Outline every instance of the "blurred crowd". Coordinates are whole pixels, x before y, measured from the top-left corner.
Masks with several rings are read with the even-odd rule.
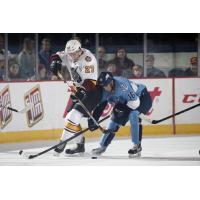
[[[50,39],[46,38],[43,39],[41,43],[41,47],[39,52],[38,53],[38,59],[37,68],[36,67],[35,41],[33,39],[29,38],[24,38],[22,47],[21,51],[17,54],[12,54],[9,50],[7,51],[8,69],[8,75],[7,79],[5,76],[6,72],[6,67],[5,69],[6,63],[6,57],[4,43],[4,39],[2,35],[0,33],[0,80],[10,80],[8,81],[17,80],[28,80],[26,81],[35,80],[53,80],[52,74],[51,74],[49,69],[50,63],[50,57],[53,53],[51,49],[51,43]],[[39,71],[37,72],[36,73],[36,68]],[[37,76],[36,78],[36,74],[38,74]]]
[[[144,70],[143,66],[140,65],[135,63],[132,59],[128,58],[125,48],[121,47],[117,49],[116,50],[114,58],[110,60],[106,61],[104,58],[106,54],[106,51],[104,47],[99,47],[98,51],[99,55],[99,71],[108,71],[112,73],[117,76],[123,76],[127,78],[143,78],[144,76]],[[191,57],[190,59],[188,68],[184,69],[180,68],[174,68],[169,71],[168,74],[164,73],[161,69],[161,68],[154,65],[155,61],[155,58],[153,54],[148,54],[145,59],[147,71],[147,77],[151,78],[155,78],[176,77],[181,77],[196,76],[198,75],[197,71],[198,67],[198,64],[197,57]]]
[[[13,54],[8,49],[6,54],[5,49],[5,44],[4,35],[0,33],[0,81],[7,80],[11,81],[16,80],[28,80],[26,81],[35,80],[57,80],[57,77],[51,74],[49,69],[50,67],[50,57],[53,53],[51,41],[49,38],[43,38],[39,46],[38,59],[38,63],[36,63],[35,45],[35,41],[30,38],[24,38],[22,48],[18,54]],[[144,78],[144,70],[143,66],[136,63],[132,59],[127,56],[127,52],[124,47],[120,47],[116,49],[113,58],[109,59],[106,59],[107,52],[105,47],[99,45],[98,51],[98,55],[99,73],[103,71],[108,71],[112,73],[116,76],[123,76],[127,78]],[[197,76],[198,62],[196,57],[191,57],[188,63],[188,69],[178,68],[174,68],[170,70],[167,74],[162,71],[161,67],[155,65],[155,56],[152,54],[147,55],[145,60],[147,71],[147,77],[160,77],[158,78],[166,77],[170,77]],[[62,72],[66,80],[70,80],[70,76],[68,70],[64,66]],[[6,55],[8,60],[7,67],[8,65],[7,73],[8,77],[5,77],[6,71]]]

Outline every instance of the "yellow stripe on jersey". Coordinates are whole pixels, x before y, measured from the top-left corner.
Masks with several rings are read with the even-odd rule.
[[[73,124],[69,121],[68,121],[65,126],[65,129],[71,132],[76,133],[81,131],[81,127],[80,124],[78,125]]]
[[[91,81],[95,86],[97,82],[97,80],[93,79],[85,79],[85,81],[88,80],[86,81]]]
[[[96,80],[92,80],[91,78],[92,83],[95,85],[96,85],[97,81]]]

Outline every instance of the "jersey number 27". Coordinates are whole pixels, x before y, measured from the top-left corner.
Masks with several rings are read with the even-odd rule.
[[[88,66],[85,66],[85,73],[94,73],[94,66],[92,65]]]

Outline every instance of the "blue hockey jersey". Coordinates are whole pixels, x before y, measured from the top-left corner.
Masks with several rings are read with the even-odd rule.
[[[145,85],[141,84],[136,84],[135,82],[122,77],[114,77],[114,91],[110,92],[108,92],[104,90],[103,94],[102,101],[107,101],[112,104],[113,103],[123,103],[121,104],[127,103],[130,101],[135,101],[139,100],[140,95],[142,91],[145,87]]]

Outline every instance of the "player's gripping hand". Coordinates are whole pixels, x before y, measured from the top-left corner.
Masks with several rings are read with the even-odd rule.
[[[88,118],[88,127],[90,131],[96,131],[94,130],[98,129],[98,127],[91,118]]]
[[[87,94],[86,90],[82,87],[77,87],[76,90],[75,94],[74,92],[74,97],[80,100],[81,101],[85,98]]]
[[[123,104],[119,103],[115,105],[113,109],[113,114],[118,117],[122,117],[124,114],[125,113],[128,111],[130,111],[130,108],[127,107],[126,104]]]
[[[77,91],[75,84],[74,86],[74,82],[72,81],[66,81],[67,88],[67,92],[76,93],[76,89]]]
[[[113,112],[111,116],[111,120],[115,122],[124,126],[126,123],[129,117],[129,115],[131,111],[131,109],[125,104],[121,104],[119,103],[115,105],[113,109]]]

